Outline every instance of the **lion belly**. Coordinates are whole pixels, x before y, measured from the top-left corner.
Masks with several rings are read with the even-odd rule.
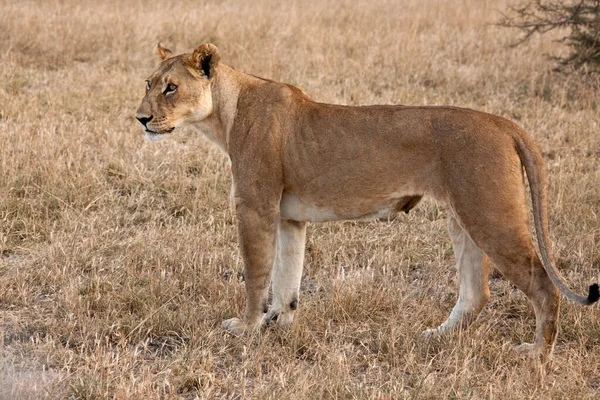
[[[372,199],[362,199],[352,205],[344,204],[334,201],[324,204],[319,204],[315,202],[306,200],[295,194],[284,193],[280,205],[280,212],[281,218],[290,220],[303,221],[320,222],[346,220],[371,220],[392,218],[400,211],[408,212],[412,208],[418,203],[422,195],[393,193],[384,198]]]

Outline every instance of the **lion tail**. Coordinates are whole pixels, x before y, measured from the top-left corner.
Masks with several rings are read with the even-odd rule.
[[[583,305],[590,305],[596,302],[600,297],[599,288],[597,282],[589,286],[589,292],[587,297],[578,295],[568,288],[563,277],[560,272],[555,266],[550,244],[548,229],[547,206],[546,177],[542,157],[534,142],[529,136],[515,132],[512,136],[515,142],[517,151],[524,166],[530,187],[533,209],[535,227],[542,263],[551,280],[554,284],[564,296],[573,301]]]

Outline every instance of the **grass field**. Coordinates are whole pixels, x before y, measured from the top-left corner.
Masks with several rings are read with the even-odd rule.
[[[559,336],[553,361],[545,367],[512,352],[515,345],[532,340],[536,320],[526,298],[495,273],[490,278],[492,299],[472,328],[432,347],[418,340],[421,331],[444,321],[457,297],[457,281],[443,207],[429,200],[391,223],[331,223],[310,225],[301,298],[292,330],[271,329],[252,337],[232,337],[221,330],[220,320],[242,314],[245,294],[232,209],[229,203],[230,170],[217,149],[185,129],[159,144],[146,143],[134,115],[144,92],[144,80],[158,63],[152,51],[159,40],[180,53],[210,41],[219,47],[223,62],[245,72],[297,85],[316,100],[345,104],[459,105],[487,111],[516,121],[532,135],[542,150],[549,176],[550,230],[558,265],[572,287],[581,293],[600,276],[600,139],[598,119],[599,83],[594,78],[553,73],[548,55],[564,52],[553,36],[535,37],[521,47],[509,48],[519,33],[492,25],[511,2],[486,0],[319,1],[179,1],[172,4],[156,1],[0,1],[0,336],[0,399],[139,399],[248,398],[305,399],[363,398],[600,399],[600,317],[597,310],[563,302]]]

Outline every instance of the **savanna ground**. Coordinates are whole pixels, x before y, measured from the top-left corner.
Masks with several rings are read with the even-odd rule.
[[[533,136],[541,148],[549,174],[550,229],[559,267],[574,289],[583,293],[588,284],[600,278],[600,146],[597,79],[554,73],[547,55],[563,51],[551,36],[537,37],[520,47],[508,48],[519,34],[493,25],[509,3],[489,0],[283,2],[266,0],[210,2],[184,1],[169,5],[162,1],[5,1],[0,1],[0,334],[0,399],[311,398],[486,398],[493,399],[600,398],[600,322],[597,308],[584,308],[564,301],[554,361],[545,368],[512,352],[515,345],[533,338],[535,319],[527,299],[495,273],[490,277],[492,298],[473,328],[434,346],[418,340],[421,331],[444,321],[457,297],[457,282],[443,206],[427,201],[394,222],[312,224],[309,229],[302,293],[294,326],[288,332],[273,328],[253,337],[231,337],[220,328],[220,320],[242,314],[245,295],[233,213],[229,203],[230,170],[218,151],[191,132],[182,131],[160,144],[146,143],[133,115],[144,93],[144,79],[158,64],[152,51],[159,40],[181,53],[207,41],[219,45],[223,62],[245,72],[295,84],[319,101],[349,104],[399,103],[417,105],[450,104],[480,109],[515,120]]]

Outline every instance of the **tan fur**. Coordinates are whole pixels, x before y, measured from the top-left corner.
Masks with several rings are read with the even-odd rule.
[[[224,328],[238,334],[282,316],[280,322],[290,323],[297,303],[303,258],[305,221],[385,218],[414,207],[423,195],[428,195],[450,206],[449,226],[459,271],[460,287],[459,299],[448,320],[433,332],[437,334],[466,326],[475,319],[488,300],[487,275],[488,256],[507,279],[524,291],[533,304],[537,320],[536,339],[530,350],[537,354],[550,354],[556,337],[560,297],[554,281],[564,294],[578,301],[583,300],[566,289],[557,270],[553,267],[547,232],[544,171],[539,153],[532,141],[522,129],[506,119],[477,111],[452,107],[371,106],[355,107],[316,103],[295,87],[243,74],[219,62],[219,53],[215,46],[206,43],[190,54],[175,56],[161,46],[157,50],[162,63],[149,79],[150,87],[138,111],[138,118],[146,123],[151,138],[167,135],[176,127],[190,125],[213,141],[230,158],[240,245],[245,264],[247,303],[244,318],[224,321]],[[526,169],[530,181],[543,262],[538,258],[529,233],[525,204],[522,164]],[[273,280],[274,306],[266,316],[268,288],[274,264]],[[169,84],[177,85],[176,93],[164,94]]]

